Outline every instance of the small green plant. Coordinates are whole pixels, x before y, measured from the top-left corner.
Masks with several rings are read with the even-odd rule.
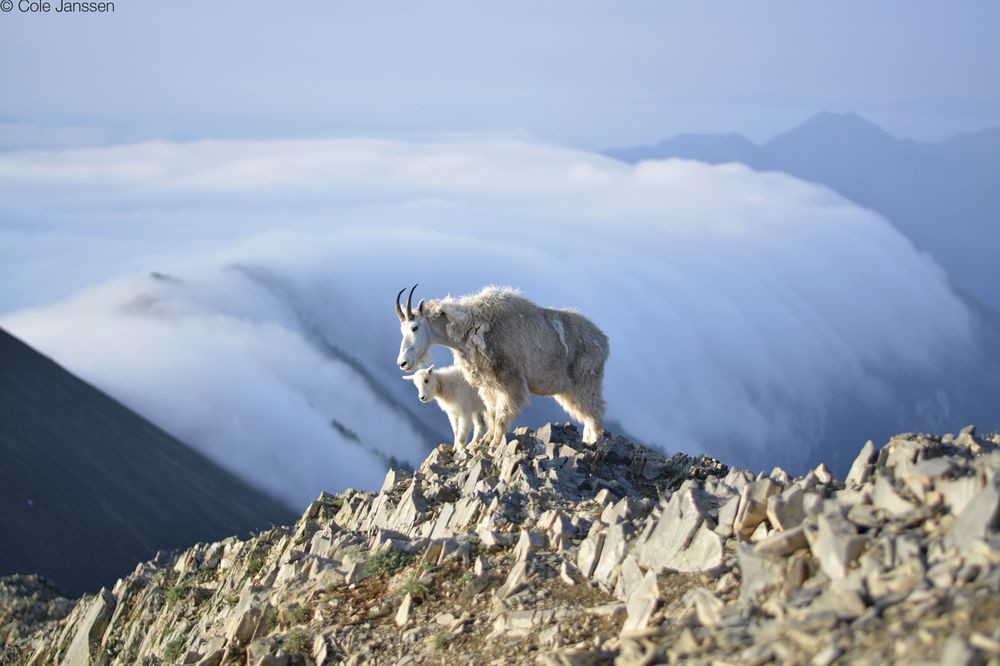
[[[249,576],[255,576],[259,573],[263,566],[264,562],[263,557],[255,557],[250,560],[247,568],[247,572]]]
[[[308,622],[311,616],[311,613],[309,608],[305,606],[298,606],[289,611],[294,622],[299,624]]]
[[[239,599],[238,595],[231,593],[225,597],[224,602],[226,605],[231,607],[236,605]]]
[[[301,656],[307,653],[309,645],[309,641],[308,637],[304,631],[300,629],[292,629],[284,638],[283,643],[284,651],[292,656]]]
[[[435,649],[439,651],[443,651],[447,647],[451,637],[448,633],[439,633],[434,636],[433,643]]]
[[[419,571],[416,570],[411,573],[407,579],[399,589],[399,593],[402,597],[409,593],[413,599],[419,601],[424,599],[428,592],[428,586],[419,580]]]
[[[375,576],[390,576],[407,566],[412,559],[412,555],[390,548],[381,550],[368,558],[364,566],[365,571],[368,575]]]
[[[163,656],[163,660],[168,663],[176,663],[180,659],[184,641],[182,637],[177,637],[168,642],[164,647]]]
[[[178,584],[169,589],[166,596],[166,605],[168,610],[173,608],[177,602],[184,598],[190,590],[189,586]]]
[[[485,476],[491,478],[499,478],[499,469],[494,465],[489,465],[484,472]]]
[[[269,633],[275,629],[278,625],[278,612],[277,608],[273,606],[269,606],[264,615],[264,619],[265,633]]]

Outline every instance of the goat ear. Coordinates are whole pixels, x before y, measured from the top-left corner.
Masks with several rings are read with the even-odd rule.
[[[432,373],[435,367],[433,364],[429,366],[426,369],[428,373]]]
[[[424,303],[425,303],[424,299],[421,299],[418,304],[416,311],[417,316],[422,316],[423,314]]]
[[[401,377],[404,380],[412,380],[414,379],[416,375],[406,375]]]

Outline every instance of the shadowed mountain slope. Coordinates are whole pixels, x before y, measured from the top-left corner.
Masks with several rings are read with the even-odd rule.
[[[158,552],[269,527],[271,522],[287,522],[292,515],[282,505],[236,478],[165,432],[4,331],[0,330],[0,573],[42,573],[72,594],[95,591],[131,571],[137,562],[151,558]]]

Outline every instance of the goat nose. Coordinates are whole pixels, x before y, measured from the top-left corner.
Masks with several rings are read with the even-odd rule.
[[[408,364],[408,362],[407,361],[403,361],[399,363],[399,367],[404,370],[405,370]]]

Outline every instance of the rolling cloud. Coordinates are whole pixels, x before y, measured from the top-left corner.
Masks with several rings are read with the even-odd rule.
[[[577,307],[606,331],[612,342],[606,384],[610,420],[633,436],[669,450],[708,451],[748,464],[812,465],[833,441],[858,434],[842,421],[856,403],[898,414],[902,401],[939,404],[937,392],[900,395],[900,383],[912,385],[976,354],[976,320],[949,288],[944,272],[877,215],[854,206],[831,192],[780,174],[676,160],[626,165],[595,154],[506,139],[444,137],[431,140],[207,141],[0,153],[0,324],[235,472],[297,507],[325,489],[378,486],[390,458],[416,462],[447,426],[433,407],[421,406],[394,366],[399,333],[391,302],[398,288],[419,281],[422,298],[465,293],[490,283],[514,285],[539,304]],[[843,445],[855,452],[863,440],[848,439]],[[946,395],[940,414],[953,418]]]

